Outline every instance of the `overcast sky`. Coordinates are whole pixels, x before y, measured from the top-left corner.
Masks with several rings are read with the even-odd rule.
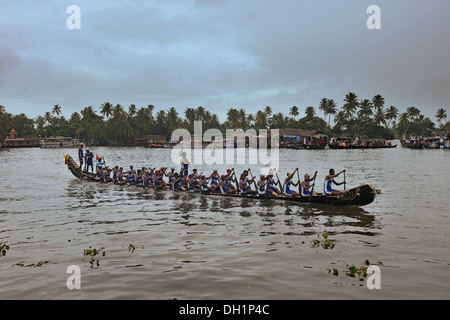
[[[269,105],[274,111],[288,114],[289,108],[296,104],[302,113],[307,105],[317,107],[321,98],[333,98],[341,107],[346,93],[355,92],[360,99],[370,99],[378,93],[386,99],[386,107],[393,105],[403,111],[409,106],[416,106],[435,121],[436,110],[442,107],[450,113],[450,1],[376,0],[279,0],[212,0],[106,1],[56,0],[50,1],[0,0],[0,103],[12,114],[25,113],[32,118],[43,114],[59,103],[65,116],[91,105],[96,111],[105,101],[127,107],[134,103],[138,108],[153,104],[157,110],[175,107],[183,117],[184,108],[201,106],[216,113],[224,120],[227,108],[243,108],[252,113]],[[381,10],[381,30],[368,30],[366,22],[370,15],[366,11],[369,5],[378,5]],[[81,29],[68,30],[66,22],[70,15],[65,11],[73,3],[81,8]]]

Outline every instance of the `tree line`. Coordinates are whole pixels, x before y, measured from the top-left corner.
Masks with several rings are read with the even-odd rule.
[[[90,105],[79,112],[73,112],[68,120],[62,114],[61,105],[54,105],[51,110],[33,119],[29,118],[24,114],[14,115],[7,112],[5,107],[0,105],[0,136],[3,140],[13,127],[22,137],[72,136],[86,143],[102,145],[132,145],[137,137],[145,135],[163,135],[170,139],[172,131],[179,128],[184,128],[194,133],[194,121],[199,120],[203,122],[203,130],[215,128],[225,132],[227,128],[257,129],[298,128],[308,130],[319,130],[333,136],[354,136],[391,139],[410,134],[428,136],[433,129],[450,130],[450,122],[446,122],[447,114],[445,108],[439,108],[435,115],[438,126],[417,108],[412,106],[401,113],[396,106],[385,107],[385,99],[380,95],[376,95],[371,99],[359,99],[355,93],[350,92],[345,95],[341,108],[333,99],[323,98],[319,101],[317,108],[313,106],[307,106],[302,115],[298,106],[292,106],[287,115],[280,112],[275,113],[271,107],[267,106],[253,113],[249,113],[243,108],[228,108],[226,115],[226,120],[221,122],[217,114],[210,111],[201,106],[195,108],[187,107],[182,115],[173,107],[155,112],[154,105],[138,108],[134,103],[125,108],[121,105],[105,102],[96,109]],[[330,120],[333,115],[333,124]],[[319,117],[318,112],[322,113]]]

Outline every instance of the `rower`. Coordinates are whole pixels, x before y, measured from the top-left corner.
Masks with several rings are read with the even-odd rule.
[[[219,180],[219,175],[217,171],[218,170],[214,170],[212,174],[208,177],[206,179],[210,180],[210,186],[211,192],[216,192],[217,188],[220,187]]]
[[[121,185],[125,185],[127,182],[127,181],[124,176],[123,171],[123,167],[120,167],[119,171],[117,175],[117,184]]]
[[[137,172],[137,174],[135,178],[135,186],[140,187],[144,186],[143,185],[143,181],[142,179],[143,173],[144,172],[140,170],[142,169],[138,169]]]
[[[108,183],[114,180],[112,179],[110,173],[111,175],[112,169],[106,168],[105,172],[104,170],[103,173],[102,178],[103,182]]]
[[[274,196],[272,195],[277,195],[274,191],[270,190],[267,190],[267,185],[269,182],[266,177],[262,174],[259,177],[258,184],[257,182],[258,188],[258,194],[260,197],[264,197],[269,195]]]
[[[248,171],[246,169],[240,177],[239,185],[241,192],[241,194],[249,195],[253,195],[257,194],[257,191],[251,189],[251,188],[250,184],[253,183],[255,178],[248,180],[247,175],[248,175]]]
[[[299,193],[292,190],[290,188],[291,185],[298,186],[298,184],[301,182],[299,181],[296,183],[292,182],[292,178],[294,174],[298,171],[298,168],[297,168],[290,174],[288,173],[283,185],[283,191],[284,195],[296,197],[299,196]]]
[[[171,189],[174,190],[175,173],[175,168],[171,168],[171,171],[166,174],[166,175],[169,179],[168,184],[169,184]]]
[[[160,170],[156,170],[155,173],[154,187],[156,188],[163,189],[167,189],[167,185],[165,181],[163,179],[163,175],[161,171]]]
[[[311,183],[311,181],[315,181],[318,171],[315,171],[315,173],[313,177],[311,178],[309,174],[305,174],[304,177],[304,179],[301,184],[302,188],[302,196],[313,196],[317,195],[316,193],[312,191],[314,184],[315,186],[315,182],[313,183]]]
[[[196,174],[196,169],[194,169],[195,173],[188,175],[186,182],[187,186],[187,190],[191,192],[194,192],[199,190],[198,182],[197,179]]]
[[[334,169],[330,169],[329,171],[329,175],[326,176],[324,182],[324,193],[327,195],[339,195],[342,193],[341,191],[332,189],[332,183],[336,184],[337,185],[341,185],[345,183],[345,179],[343,182],[339,183],[338,183],[333,179],[336,177],[345,172],[347,171],[345,170],[343,170],[337,174],[336,175]]]
[[[208,179],[204,176],[206,175],[201,175],[198,182],[199,189],[201,193],[210,193],[212,189],[209,187],[208,186]]]
[[[276,184],[273,177],[273,171],[271,170],[269,170],[269,173],[267,177],[268,182],[267,187],[267,189],[272,191],[276,193],[277,195],[281,195],[281,193],[279,189],[275,187],[276,186],[274,185],[279,183],[279,180]]]
[[[103,170],[102,165],[99,165],[96,170],[96,178],[100,180],[103,174]]]

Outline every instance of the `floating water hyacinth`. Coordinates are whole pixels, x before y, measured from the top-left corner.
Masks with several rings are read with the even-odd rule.
[[[91,246],[89,246],[89,248],[85,250],[84,251],[84,255],[87,256],[91,256],[91,258],[89,261],[89,262],[93,268],[94,262],[98,268],[100,264],[100,263],[98,259],[96,261],[95,256],[96,256],[100,254],[101,252],[102,256],[105,256],[106,254],[107,253],[103,250],[106,248],[102,247],[98,249],[94,248],[93,250]]]
[[[7,251],[10,249],[9,245],[5,244],[1,242],[0,243],[0,256],[5,256]]]

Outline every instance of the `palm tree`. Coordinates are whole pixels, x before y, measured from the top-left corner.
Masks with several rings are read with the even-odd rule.
[[[113,109],[112,114],[114,118],[118,117],[125,114],[123,107],[119,104],[117,104]]]
[[[385,100],[381,95],[375,95],[372,99],[372,103],[374,108],[378,110],[382,110],[384,106]]]
[[[329,107],[328,105],[329,101],[327,98],[322,98],[320,101],[319,106],[320,107],[318,107],[320,111],[324,112],[324,118],[326,122],[327,111]]]
[[[372,108],[372,103],[370,100],[366,99],[362,101],[361,101],[359,105],[360,109],[357,113],[358,117],[362,120],[364,121],[368,121],[370,117],[373,113]]]
[[[328,119],[328,125],[330,125],[330,119],[331,115],[335,115],[336,114],[338,109],[337,106],[336,101],[335,103],[334,99],[328,99],[326,104],[326,108],[324,112],[325,114],[329,116]]]
[[[258,110],[255,115],[255,129],[259,130],[260,129],[267,129],[268,127],[268,121],[266,113],[264,111]]]
[[[353,115],[357,108],[359,103],[358,102],[357,96],[355,93],[351,92],[350,92],[345,96],[343,109],[347,118],[353,118]]]
[[[402,112],[399,117],[399,121],[397,125],[398,129],[399,127],[403,127],[404,128],[403,133],[403,135],[405,135],[409,127],[410,123],[410,117],[408,113],[409,112]]]
[[[267,118],[269,119],[272,114],[272,108],[270,106],[266,106],[264,110],[264,114],[265,113]]]
[[[417,120],[421,113],[419,109],[415,107],[408,107],[406,111],[407,114],[410,119],[414,121]]]
[[[184,112],[185,118],[189,123],[193,125],[193,124],[195,120],[195,109],[193,108],[187,107]]]
[[[297,106],[292,106],[290,109],[290,111],[289,116],[290,114],[293,118],[294,116],[294,120],[299,114],[299,110]]]
[[[128,114],[132,117],[134,117],[136,115],[137,109],[135,105],[134,104],[130,104],[128,111]]]
[[[307,118],[313,118],[315,115],[315,110],[313,106],[308,106],[307,108],[306,106],[305,113]]]
[[[396,119],[399,113],[399,111],[395,106],[391,106],[386,110],[385,115],[385,117],[388,122],[387,126],[389,127],[391,122],[391,121]]]
[[[238,110],[234,108],[230,108],[227,112],[227,121],[226,121],[229,128],[233,128],[234,129],[239,128],[240,118],[239,112]]]
[[[42,133],[46,122],[45,118],[42,116],[38,116],[34,121],[35,125],[36,123],[36,128],[38,132],[38,133]]]
[[[112,116],[113,112],[113,107],[111,103],[107,102],[106,102],[102,104],[100,108],[101,109],[100,112],[103,116],[104,118],[108,118]]]
[[[385,113],[381,108],[377,108],[374,115],[373,120],[379,127],[382,124],[386,125],[386,120]]]
[[[52,114],[56,115],[54,114],[58,115],[57,116],[61,114],[61,107],[57,104],[56,106],[55,104],[52,110]]]
[[[48,126],[51,123],[52,119],[51,113],[49,112],[45,112],[44,116],[45,120],[45,121],[47,124]]]
[[[171,107],[168,111],[166,117],[166,121],[169,131],[172,131],[178,128],[179,124],[181,120],[179,117],[177,110],[173,107]]]
[[[438,121],[440,126],[442,126],[442,120],[447,119],[447,117],[446,110],[442,108],[438,109],[436,114],[436,118]]]

